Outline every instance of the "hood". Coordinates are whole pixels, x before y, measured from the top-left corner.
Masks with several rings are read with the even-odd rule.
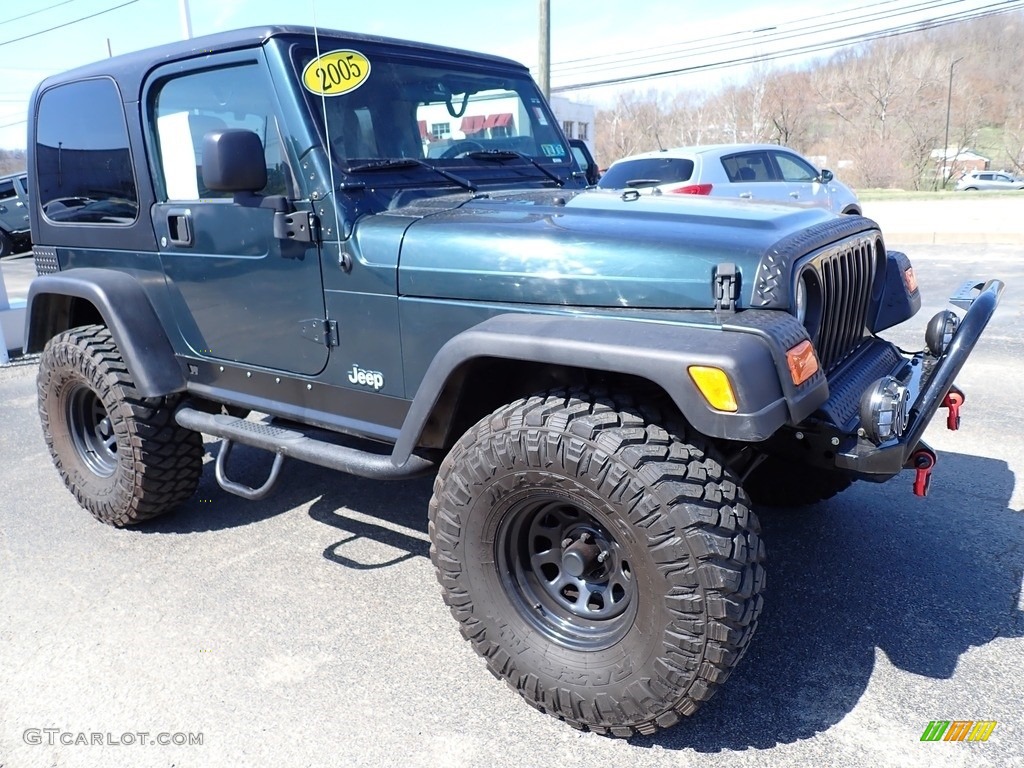
[[[740,277],[740,306],[748,306],[759,263],[773,245],[807,228],[835,217],[824,210],[685,196],[655,196],[597,190],[577,191],[547,190],[478,196],[470,200],[434,199],[412,209],[397,209],[394,214],[415,217],[406,230],[400,252],[399,291],[402,296],[591,307],[708,308],[713,306],[713,274],[718,264],[735,263]]]

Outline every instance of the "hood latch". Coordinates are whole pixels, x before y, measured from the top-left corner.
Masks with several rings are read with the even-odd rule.
[[[739,294],[739,274],[734,263],[719,263],[715,269],[713,285],[715,310],[721,312],[734,312]]]

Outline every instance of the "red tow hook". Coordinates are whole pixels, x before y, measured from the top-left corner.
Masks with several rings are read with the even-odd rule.
[[[965,401],[965,396],[963,392],[954,386],[952,386],[943,401],[941,407],[948,408],[947,421],[947,429],[954,431],[958,430],[960,426],[960,415],[959,410]]]
[[[912,464],[915,469],[916,474],[913,489],[914,496],[925,497],[929,489],[931,474],[937,460],[935,453],[929,449],[924,448],[920,448],[914,452],[912,459]]]

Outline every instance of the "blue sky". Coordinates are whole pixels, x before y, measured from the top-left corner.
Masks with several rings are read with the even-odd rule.
[[[705,0],[551,0],[553,86],[568,85],[722,59],[727,53],[700,49],[706,45],[740,46],[739,51],[772,51],[792,44],[771,36],[844,17],[904,13],[893,21],[867,20],[855,29],[859,31],[989,4],[993,0],[964,0],[915,12],[913,8],[940,0],[835,0],[826,6],[806,0],[728,0],[716,3]],[[24,147],[26,102],[35,84],[49,74],[107,57],[109,47],[115,55],[182,38],[179,0],[9,0],[0,6],[0,148]],[[329,0],[189,0],[193,36],[241,27],[277,23],[312,25],[315,20],[322,27],[397,37],[488,52],[513,58],[535,68],[537,57],[538,0],[375,0],[368,2]],[[626,85],[621,88],[674,90],[706,87],[723,78],[741,79],[746,69],[735,67],[707,73],[693,73]],[[601,104],[613,99],[616,89],[607,87],[567,94],[574,99]],[[614,69],[601,60],[578,61],[633,51]],[[805,34],[800,41],[827,40],[828,32]],[[99,15],[56,29],[49,29],[95,14]]]

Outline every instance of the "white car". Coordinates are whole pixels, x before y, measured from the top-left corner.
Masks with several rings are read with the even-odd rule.
[[[1016,178],[1007,173],[988,171],[975,171],[966,174],[957,182],[956,190],[961,191],[996,190],[1024,190],[1024,180]]]
[[[599,188],[649,190],[653,193],[687,194],[734,198],[822,207],[837,213],[860,214],[861,208],[855,193],[848,187],[835,179],[831,171],[817,169],[807,160],[788,148],[769,144],[729,144],[672,148],[635,155],[614,162],[597,183]]]

